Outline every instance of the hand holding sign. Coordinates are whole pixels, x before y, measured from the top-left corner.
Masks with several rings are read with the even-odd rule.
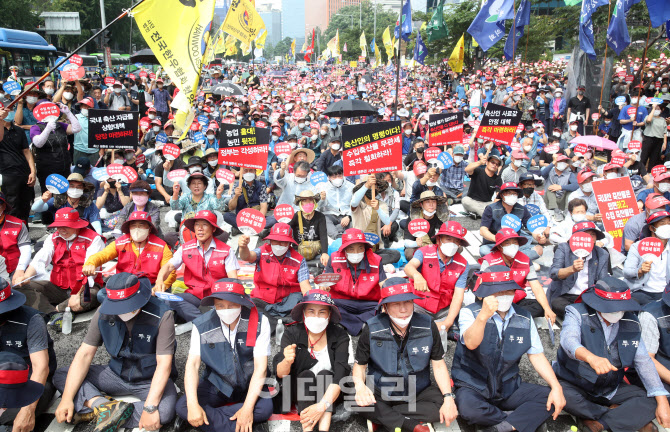
[[[526,208],[532,216],[535,216],[540,214],[541,212],[540,207],[534,204],[528,204],[527,203]]]
[[[170,161],[173,160],[177,159],[180,155],[181,151],[179,147],[175,144],[171,143],[167,144],[163,147],[163,154],[166,160]]]
[[[314,284],[324,288],[327,292],[330,287],[334,285],[342,279],[342,275],[337,273],[324,273],[319,275],[314,278]]]
[[[441,152],[437,157],[437,165],[443,170],[451,168],[454,164],[453,158],[450,153],[446,152]]]
[[[533,216],[528,220],[527,225],[528,230],[534,235],[541,235],[544,231],[548,225],[548,221],[546,216],[540,214],[536,214],[538,215]]]
[[[594,247],[594,242],[593,238],[589,233],[583,232],[576,232],[570,237],[569,244],[571,251],[579,258],[583,259],[590,255]]]
[[[328,180],[327,175],[323,172],[316,172],[310,176],[310,183],[315,186],[317,186],[320,184],[328,182]]]
[[[631,151],[641,151],[641,148],[642,144],[640,141],[636,140],[631,140],[628,145],[628,150]]]
[[[652,263],[657,261],[657,260],[661,255],[663,251],[664,247],[663,243],[659,238],[649,237],[642,240],[638,243],[638,251],[640,256],[643,261]]]
[[[33,114],[36,119],[41,122],[47,123],[56,121],[60,115],[60,108],[56,104],[47,102],[48,103],[43,103],[37,106],[33,109]]]
[[[501,227],[503,228],[507,227],[513,229],[516,233],[520,230],[522,223],[521,225],[521,220],[516,216],[512,214],[507,214],[502,217],[501,222]]]
[[[66,192],[69,187],[69,183],[67,179],[63,176],[58,174],[50,174],[46,179],[46,189],[53,194],[62,194]]]
[[[169,180],[175,183],[178,183],[185,179],[189,176],[189,172],[187,170],[183,169],[177,169],[169,172],[167,175],[168,180]]]
[[[437,159],[441,152],[440,148],[434,147],[429,147],[429,148],[425,150],[424,155],[426,161],[431,164],[437,162]]]
[[[292,206],[287,204],[281,204],[276,207],[274,211],[274,215],[277,221],[281,223],[289,223],[292,219],[295,213],[295,212]]]
[[[237,214],[236,220],[239,230],[246,236],[257,235],[262,231],[266,224],[265,216],[259,211],[254,209],[247,208],[242,210]]]
[[[219,168],[216,172],[216,178],[220,180],[221,182],[225,182],[231,185],[233,184],[235,180],[235,176],[233,172],[227,169],[223,168]]]
[[[409,222],[408,226],[408,230],[414,237],[419,238],[427,235],[430,228],[429,222],[425,219],[419,218],[420,219],[415,219]]]
[[[282,160],[288,158],[291,152],[291,145],[285,142],[280,142],[282,143],[277,143],[274,148],[274,153],[277,155],[278,159]]]

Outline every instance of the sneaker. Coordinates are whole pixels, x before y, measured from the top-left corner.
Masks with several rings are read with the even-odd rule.
[[[173,425],[170,429],[167,430],[170,432],[184,432],[187,428],[189,425],[187,421],[178,416],[177,415]]]
[[[72,420],[71,424],[76,425],[82,423],[87,423],[93,421],[97,416],[96,414],[93,410],[92,412],[80,414],[81,413],[75,413]]]
[[[134,410],[134,406],[133,404],[116,400],[112,400],[95,408],[94,411],[97,417],[97,421],[94,432],[115,432],[124,425],[127,420],[132,416]]]
[[[50,316],[49,320],[47,324],[48,326],[53,328],[55,331],[60,332],[62,331],[62,327],[63,313],[57,312]]]

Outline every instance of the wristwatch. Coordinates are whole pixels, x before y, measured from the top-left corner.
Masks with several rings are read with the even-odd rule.
[[[325,407],[326,411],[333,405],[330,402],[326,401],[324,401],[320,402],[324,404],[326,408]]]
[[[455,398],[455,394],[452,392],[447,393],[443,394],[443,397],[446,398]]]
[[[153,405],[146,405],[143,407],[143,411],[152,414],[150,413],[154,413],[158,408],[157,406]]]

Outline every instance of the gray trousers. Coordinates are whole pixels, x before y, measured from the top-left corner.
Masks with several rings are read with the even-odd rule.
[[[570,194],[566,191],[563,191],[561,198],[558,198],[556,192],[552,192],[547,190],[544,195],[543,198],[548,210],[553,210],[557,209],[561,210],[565,210],[567,205],[567,196]]]
[[[112,396],[135,396],[141,400],[134,403],[134,411],[132,417],[126,421],[124,428],[137,428],[143,412],[144,401],[148,395],[151,385],[151,380],[138,383],[130,383],[125,381],[115,373],[108,366],[98,365],[91,365],[87,375],[74,399],[74,408],[77,413],[87,413],[92,411],[83,404],[88,400],[105,395]],[[159,417],[161,425],[169,424],[175,416],[175,407],[177,400],[177,392],[173,381],[168,379],[162,398],[158,406]],[[57,369],[54,375],[53,384],[62,393],[64,389],[69,367]]]
[[[344,233],[345,229],[340,223],[343,218],[347,216],[339,216],[328,214],[325,215],[326,219],[327,233],[329,238],[333,239],[337,239]],[[351,228],[351,218],[352,217],[348,216],[350,219],[350,223],[346,228]]]
[[[474,213],[481,217],[483,213],[485,208],[494,201],[483,202],[474,200],[468,196],[464,196],[462,200],[462,204],[465,210],[469,212]]]

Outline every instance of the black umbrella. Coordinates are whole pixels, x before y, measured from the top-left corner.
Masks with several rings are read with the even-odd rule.
[[[211,87],[204,92],[206,93],[210,93],[223,96],[242,96],[246,94],[244,90],[238,85],[229,81],[225,81]]]
[[[155,64],[159,64],[158,60],[151,49],[143,49],[136,52],[130,56],[130,62],[132,63]]]
[[[373,115],[377,115],[377,109],[371,105],[358,99],[344,99],[328,106],[328,107],[322,114],[332,117],[345,117],[343,118],[357,117]]]

